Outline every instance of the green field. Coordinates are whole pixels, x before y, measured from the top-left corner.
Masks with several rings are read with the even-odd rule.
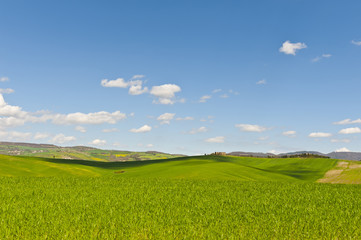
[[[359,205],[361,201],[361,185],[316,183],[320,179],[328,179],[326,173],[340,169],[340,161],[332,159],[266,159],[258,158],[211,156],[189,157],[161,160],[124,162],[107,162],[6,156],[2,155],[0,159],[0,216],[0,239],[361,239],[361,209]],[[358,178],[354,171],[355,167],[348,166],[350,171],[345,170],[336,177],[349,176],[348,172],[352,173],[352,179]]]

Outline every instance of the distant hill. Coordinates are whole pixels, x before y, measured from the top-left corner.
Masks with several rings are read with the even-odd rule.
[[[36,144],[32,143],[12,142],[0,142],[0,154],[16,156],[28,156],[35,157],[52,158],[63,159],[84,160],[107,161],[115,162],[116,161],[138,161],[142,160],[165,159],[179,157],[185,155],[175,154],[171,154],[153,151],[143,152],[122,151],[116,150],[106,150],[90,147],[84,146],[62,147],[54,145],[48,144]]]
[[[352,160],[356,160],[360,161],[361,159],[361,153],[359,152],[332,152],[326,155],[330,157],[331,158],[335,159]]]
[[[320,152],[314,151],[301,151],[285,153],[277,154],[268,153],[252,152],[242,152],[238,151],[240,152],[231,152],[226,155],[238,156],[257,157],[285,158],[283,157],[305,157],[303,156],[312,157],[328,157],[333,159],[352,160],[356,160],[360,161],[361,159],[361,152],[333,152],[326,154]]]

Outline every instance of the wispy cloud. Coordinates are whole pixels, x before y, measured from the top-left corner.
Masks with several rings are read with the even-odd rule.
[[[358,46],[361,46],[361,41],[358,41],[352,40],[351,43]]]
[[[291,131],[286,131],[282,133],[282,135],[290,137],[294,137],[296,135],[296,131],[290,130]]]
[[[134,128],[129,130],[130,132],[137,133],[141,133],[150,132],[152,128],[152,127],[148,125],[145,125],[139,128]]]
[[[314,138],[324,138],[331,137],[332,135],[331,133],[317,132],[312,132],[314,133],[311,133],[310,132],[309,137]]]
[[[258,85],[263,85],[267,84],[267,83],[266,79],[261,79],[263,80],[259,80],[259,81],[255,83]]]
[[[225,137],[223,136],[216,136],[218,137],[209,138],[205,140],[205,142],[212,143],[224,143],[225,139]]]
[[[161,122],[159,123],[161,124],[170,124],[170,121],[174,118],[175,114],[173,113],[165,113],[161,115],[156,119]]]
[[[207,132],[209,130],[205,127],[203,126],[199,128],[195,128],[190,131],[189,134],[194,134]]]
[[[324,58],[329,58],[333,55],[329,54],[323,54],[320,56],[318,56],[312,59],[311,61],[313,62],[317,62],[323,59]]]
[[[204,103],[208,101],[207,100],[211,99],[211,96],[209,95],[205,95],[201,97],[199,101],[200,103]]]
[[[240,129],[241,131],[248,132],[263,132],[267,130],[267,128],[262,126],[249,124],[236,124],[235,127]]]
[[[9,80],[9,78],[7,77],[0,77],[0,82],[10,81]]]
[[[360,119],[353,120],[349,119],[345,119],[337,122],[332,123],[336,125],[341,125],[356,124],[361,124],[361,119],[359,118]]]
[[[359,127],[355,127],[353,128],[349,128],[343,129],[339,131],[339,134],[350,134],[361,133],[361,129]]]

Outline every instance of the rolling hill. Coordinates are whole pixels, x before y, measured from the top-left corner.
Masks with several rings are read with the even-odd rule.
[[[269,181],[315,181],[323,177],[325,173],[336,165],[337,160],[329,159],[301,159],[293,158],[289,159],[237,157],[231,156],[205,156],[185,157],[147,161],[108,162],[45,158],[21,156],[12,156],[0,155],[0,176],[37,176],[41,177],[52,176],[112,176],[117,175],[123,178],[155,178],[178,179],[211,179],[234,180]]]
[[[82,160],[109,161],[111,162],[116,161],[136,161],[141,160],[164,159],[172,158],[176,157],[185,156],[178,154],[171,154],[153,151],[141,152],[124,151],[114,150],[106,150],[90,147],[81,146],[67,147],[62,147],[54,145],[48,144],[18,143],[20,142],[0,142],[0,154],[16,156],[27,156],[49,158],[75,159]]]

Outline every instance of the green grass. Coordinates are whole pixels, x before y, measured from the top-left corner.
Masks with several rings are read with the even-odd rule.
[[[361,229],[358,225],[361,221],[361,185],[319,184],[314,181],[323,177],[328,170],[340,168],[335,159],[269,159],[240,157],[206,156],[146,161],[118,162],[108,162],[28,157],[19,157],[0,155],[0,214],[0,239],[361,239]]]
[[[273,181],[315,181],[320,178],[330,169],[335,166],[337,160],[331,159],[297,159],[293,158],[287,159],[274,159],[250,158],[223,156],[210,156],[188,157],[160,160],[144,161],[122,162],[105,162],[78,160],[54,159],[49,159],[30,157],[18,157],[1,155],[0,160],[0,176],[64,176],[68,175],[79,176],[97,176],[112,175],[116,174],[123,178],[135,177],[140,178],[192,179],[236,180]]]
[[[80,177],[34,178],[23,177],[15,178],[0,178],[0,239],[361,239],[361,229],[359,225],[361,219],[361,189],[359,185],[332,185],[326,184],[249,181],[223,180],[182,180],[130,178],[121,178],[114,176],[95,178]]]

